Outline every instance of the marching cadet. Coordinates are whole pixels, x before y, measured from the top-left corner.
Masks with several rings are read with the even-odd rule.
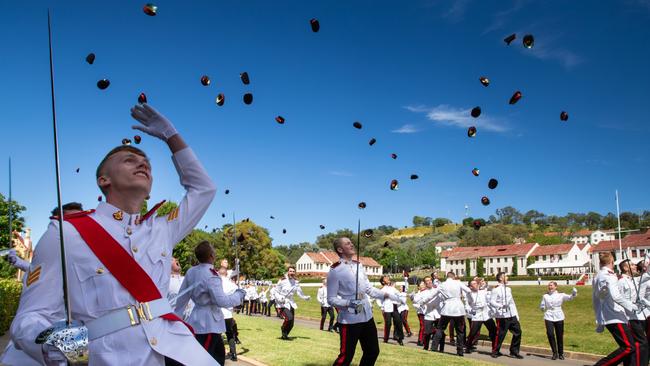
[[[280,318],[279,306],[278,306],[276,298],[277,296],[277,289],[276,284],[272,284],[269,293],[270,300],[269,305],[269,309],[272,305],[274,309],[276,314],[276,317]]]
[[[482,279],[472,280],[470,283],[471,292],[466,296],[468,313],[471,314],[471,322],[470,331],[466,343],[466,353],[470,353],[475,350],[475,344],[477,343],[481,328],[484,324],[488,330],[489,337],[492,342],[494,342],[496,333],[496,326],[492,317],[489,304],[490,300],[490,293],[485,289],[480,289],[480,283]]]
[[[510,347],[510,356],[515,358],[522,359],[523,357],[520,353],[521,333],[522,335],[517,309],[511,290],[507,285],[508,276],[503,272],[499,272],[496,277],[498,284],[491,292],[490,297],[490,304],[495,311],[496,325],[496,335],[492,345],[492,357],[496,358],[502,355],[500,349],[503,342],[508,331],[512,332],[512,339]]]
[[[548,293],[543,295],[540,305],[540,309],[544,312],[544,317],[547,336],[553,353],[552,360],[560,359],[564,360],[563,351],[563,339],[564,321],[565,317],[562,308],[563,302],[573,300],[577,295],[577,289],[574,287],[571,295],[561,293],[557,291],[557,282],[551,281],[548,285]]]
[[[236,341],[237,331],[236,323],[233,317],[233,311],[234,307],[222,307],[221,309],[224,319],[226,331],[226,336],[229,347],[229,353],[225,356],[232,361],[237,361]],[[227,269],[227,261],[223,267],[224,262],[222,260],[222,265],[219,270],[219,273],[223,287],[223,291],[226,295],[230,295],[238,291],[238,287],[233,279],[238,275],[232,276]]]
[[[399,293],[395,288],[389,276],[385,275],[381,277],[380,282],[383,286],[380,291],[387,293],[393,298],[397,297],[400,301],[396,302],[387,298],[377,299],[377,303],[381,308],[384,321],[384,328],[383,337],[384,343],[388,343],[391,327],[394,323],[394,338],[402,347],[404,337],[401,320],[397,307],[401,304],[401,300]]]
[[[384,299],[388,298],[399,303],[399,297],[385,293],[374,287],[370,284],[362,264],[353,259],[356,253],[353,243],[345,236],[334,240],[333,245],[334,250],[339,256],[339,261],[331,265],[327,278],[327,287],[328,303],[338,308],[338,321],[340,328],[340,352],[333,366],[349,366],[354,356],[358,341],[361,345],[363,352],[359,366],[370,366],[374,365],[379,354],[379,346],[377,336],[377,329],[373,318],[372,307],[366,295],[376,298]]]
[[[267,294],[269,292],[269,288],[265,286],[259,294],[259,299],[261,306],[261,315],[264,316],[270,316],[270,309]]]
[[[636,312],[628,312],[629,326],[636,342],[638,363],[641,365],[648,365],[648,341],[646,335],[646,314],[649,312],[641,306]],[[637,291],[639,285],[638,281],[639,277],[635,278],[637,266],[632,265],[630,260],[624,260],[618,265],[621,272],[621,277],[618,282],[621,293],[624,298],[632,303],[640,303],[640,297]]]
[[[442,303],[438,288],[434,286],[432,277],[428,276],[424,278],[426,289],[413,295],[412,300],[414,304],[423,307],[424,315],[424,324],[423,347],[424,350],[429,350],[430,345],[433,335],[438,331],[437,327],[440,316],[439,309]],[[445,342],[440,342],[438,350],[443,353]],[[444,329],[439,331],[442,332],[442,339],[444,339]],[[435,349],[431,347],[431,351],[435,351]]]
[[[441,284],[438,288],[440,297],[442,298],[443,304],[440,310],[441,317],[437,326],[437,331],[433,337],[432,346],[433,350],[437,349],[440,342],[444,342],[442,335],[449,322],[453,322],[456,333],[456,341],[457,355],[464,356],[465,326],[465,307],[461,299],[461,294],[472,291],[465,285],[456,279],[455,273],[448,271],[446,281]]]
[[[148,215],[140,216],[142,205],[151,192],[152,178],[150,162],[143,151],[132,146],[120,146],[110,151],[96,169],[97,184],[107,199],[93,211],[67,215],[62,229],[67,249],[67,275],[71,315],[75,320],[84,322],[88,332],[90,365],[163,365],[165,356],[188,365],[217,365],[216,361],[197,343],[191,332],[172,311],[167,299],[171,253],[175,245],[193,229],[208,208],[215,194],[215,187],[191,149],[186,144],[171,122],[146,103],[131,108],[131,115],[142,124],[134,127],[167,143],[186,193],[178,207],[165,217],[154,217],[155,208]],[[35,344],[37,335],[64,317],[63,286],[58,222],[51,222],[37,246],[17,313],[11,328],[12,339],[18,347],[42,363],[64,363],[67,344],[60,349],[48,344]]]
[[[317,300],[319,301],[321,308],[321,312],[320,331],[324,330],[324,324],[326,320],[328,313],[330,318],[329,323],[328,332],[332,332],[335,318],[334,310],[327,301],[327,280],[326,278],[322,280],[322,285],[319,289],[317,293]]]
[[[288,269],[286,277],[278,282],[276,300],[280,305],[280,314],[284,320],[281,327],[282,335],[282,340],[289,340],[288,336],[294,325],[295,309],[298,307],[293,298],[294,294],[296,294],[304,300],[309,300],[311,297],[304,294],[299,284],[295,277],[296,272],[295,267],[291,266]]]
[[[421,305],[417,305],[414,301],[413,306],[416,310],[417,315],[419,323],[418,340],[416,345],[420,347],[424,345],[424,312],[426,307]],[[418,286],[418,293],[427,290],[425,282],[420,282]],[[411,298],[412,301],[415,295],[415,293]]]
[[[247,315],[250,315],[251,301],[250,302],[251,290],[251,285],[247,283],[244,287],[245,295],[242,312]]]
[[[597,326],[596,332],[602,333],[606,327],[620,347],[597,362],[596,365],[613,365],[622,362],[627,365],[638,365],[637,358],[637,352],[633,335],[628,324],[628,319],[626,312],[635,312],[638,310],[637,306],[624,297],[619,288],[617,277],[613,270],[614,268],[614,259],[611,253],[606,252],[599,255],[599,260],[601,269],[593,280],[592,287],[593,291],[592,296],[592,300]]]
[[[169,285],[168,295],[167,296],[171,303],[175,303],[175,299],[179,292],[184,278],[181,274],[181,268],[176,258],[172,257],[171,264],[171,275]],[[194,303],[190,300],[187,304],[185,309],[182,314],[182,319],[187,319],[191,313]]]
[[[214,249],[208,241],[202,241],[195,248],[194,252],[199,264],[189,269],[179,291],[183,292],[186,288],[193,287],[192,290],[178,297],[175,309],[176,314],[180,316],[191,298],[195,305],[187,321],[193,329],[197,340],[221,366],[225,361],[225,353],[222,335],[226,329],[222,308],[231,308],[242,303],[244,295],[243,291],[237,289],[227,296],[224,292],[224,286],[221,278],[213,266],[216,258]]]

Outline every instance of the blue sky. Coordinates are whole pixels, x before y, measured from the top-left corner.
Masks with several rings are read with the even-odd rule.
[[[486,217],[508,204],[525,211],[533,208],[549,214],[614,211],[614,189],[620,189],[622,209],[634,211],[650,208],[648,164],[650,160],[648,113],[650,10],[650,1],[408,1],[157,1],[158,16],[148,18],[137,1],[3,2],[0,6],[0,90],[3,138],[0,191],[8,193],[6,158],[13,156],[13,197],[28,208],[24,215],[36,238],[44,232],[55,198],[46,23],[46,7],[52,8],[57,106],[64,201],[78,201],[93,209],[99,194],[94,178],[95,167],[108,150],[134,134],[129,109],[145,91],[151,104],[172,120],[199,156],[220,190],[200,226],[221,227],[235,211],[238,218],[249,217],[269,229],[275,245],[315,240],[323,223],[327,231],[355,227],[359,217],[365,226],[410,224],[413,215],[462,219],[466,203],[472,216]],[[155,176],[152,200],[179,200],[183,193],[165,145],[145,135],[141,146],[151,157]],[[535,47],[525,50],[520,41],[527,32],[535,36]],[[312,34],[308,20],[315,17],[321,22],[321,32]],[[519,89],[524,97],[515,105],[507,104],[511,94]],[[240,101],[245,91],[254,93],[254,104],[247,106]],[[101,78],[110,78],[111,86],[102,92],[95,84]],[[481,106],[483,114],[475,121],[468,114],[473,106]],[[238,78],[241,71],[248,71],[252,83],[245,87]],[[218,108],[213,101],[218,93],[226,94],[226,105]],[[465,133],[469,124],[477,126],[478,135],[470,140]],[[211,86],[203,87],[198,80],[205,73],[212,78]],[[508,47],[502,39],[513,32],[519,37]],[[400,180],[400,191],[389,191],[390,179]],[[93,66],[83,60],[90,51],[98,55]],[[492,176],[500,181],[496,191],[486,187]],[[570,114],[568,123],[558,120],[562,109]],[[483,75],[492,81],[487,89],[478,82]],[[489,195],[492,205],[481,207],[482,195]],[[351,127],[354,120],[364,123],[361,131]],[[287,120],[283,126],[273,120],[278,114]],[[481,170],[479,178],[471,175],[474,166]],[[359,201],[367,202],[366,210],[356,208]],[[409,181],[410,174],[419,174],[420,180]],[[378,140],[374,146],[367,145],[371,136]]]

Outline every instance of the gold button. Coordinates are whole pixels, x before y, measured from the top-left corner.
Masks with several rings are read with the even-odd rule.
[[[104,269],[100,267],[101,268],[97,268],[96,272],[97,274],[101,274],[104,273]]]
[[[131,235],[132,233],[132,229],[129,227],[127,227],[126,231],[127,235]]]
[[[156,346],[157,344],[157,339],[154,337],[153,336],[150,340],[150,344],[153,346]]]
[[[139,252],[138,251],[138,248],[136,247],[132,247],[132,251],[135,253]]]

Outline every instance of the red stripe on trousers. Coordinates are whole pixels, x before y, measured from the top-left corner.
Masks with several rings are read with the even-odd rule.
[[[623,328],[621,323],[616,324],[626,346],[626,349],[621,353],[609,361],[602,365],[604,366],[617,365],[620,361],[620,359],[630,354],[631,350],[630,351],[631,346]],[[637,363],[638,365],[638,361],[637,359]]]
[[[497,317],[496,326],[496,334],[495,338],[493,342],[492,348],[492,352],[495,353],[496,351],[497,346],[499,337],[500,321],[499,323],[500,319],[498,318]]]
[[[420,328],[419,332],[418,339],[420,342],[423,342],[424,332],[424,315],[422,314],[418,314],[418,319],[420,324]]]
[[[212,335],[210,332],[207,336],[206,340],[204,344],[204,347],[207,351],[209,347],[211,341]]]
[[[334,362],[336,366],[340,365],[344,365],[343,364],[346,358],[346,353],[347,333],[348,325],[346,324],[342,324],[341,327],[341,348],[339,358]]]

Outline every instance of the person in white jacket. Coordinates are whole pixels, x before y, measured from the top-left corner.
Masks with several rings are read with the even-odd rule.
[[[418,338],[417,345],[418,347],[422,347],[424,344],[424,318],[425,306],[414,303],[411,305],[416,309],[416,313],[418,318],[419,324]],[[411,298],[412,300],[416,293],[424,291],[427,289],[426,285],[424,281],[421,281],[418,286],[418,291],[412,294]]]
[[[329,323],[328,332],[332,332],[335,318],[334,310],[327,301],[327,280],[326,278],[322,280],[322,286],[318,290],[317,295],[317,299],[320,304],[321,312],[320,330],[323,331],[324,329],[324,325],[328,315],[330,318]]]
[[[520,346],[522,333],[517,308],[511,290],[507,285],[508,276],[503,272],[498,272],[496,278],[499,284],[491,290],[490,299],[490,303],[495,312],[497,332],[495,340],[492,344],[492,357],[496,358],[502,355],[500,349],[503,342],[508,331],[512,332],[512,339],[510,347],[510,356],[519,359],[524,358],[520,353]]]
[[[434,285],[432,277],[428,276],[424,278],[426,289],[414,294],[411,299],[415,305],[423,307],[424,317],[423,349],[428,351],[433,336],[438,332],[442,332],[441,339],[444,339],[444,330],[438,330],[437,327],[440,316],[439,309],[442,303],[442,298],[439,294],[438,288]],[[438,350],[443,353],[445,342],[440,342]],[[432,347],[430,351],[436,351]]]
[[[304,294],[300,286],[299,281],[295,278],[296,272],[295,267],[291,266],[288,269],[286,277],[278,282],[276,300],[280,306],[280,310],[282,317],[284,320],[281,327],[282,335],[282,340],[289,340],[288,336],[294,325],[295,310],[297,305],[293,298],[294,293],[304,300],[309,300],[311,297]]]
[[[391,326],[394,326],[395,334],[394,338],[402,347],[404,337],[401,319],[398,310],[398,306],[402,303],[385,298],[383,299],[377,299],[377,303],[381,308],[384,321],[384,328],[383,337],[384,343],[387,343],[390,335]],[[380,291],[399,298],[400,293],[395,288],[389,276],[381,276],[380,282],[383,286]]]
[[[437,331],[434,336],[432,342],[432,348],[434,351],[442,340],[443,343],[442,333],[449,323],[453,322],[456,334],[456,341],[457,355],[464,356],[465,328],[465,306],[461,299],[461,294],[472,291],[464,284],[457,280],[454,272],[448,272],[446,280],[438,287],[439,291],[439,295],[443,300],[443,304],[440,310],[441,319],[439,321],[437,327]]]
[[[648,365],[648,340],[646,334],[646,315],[649,311],[644,308],[640,303],[640,295],[638,291],[639,284],[636,270],[637,266],[632,264],[629,260],[624,260],[619,265],[621,276],[618,282],[621,293],[626,299],[632,303],[637,303],[639,308],[636,312],[627,312],[630,329],[634,337],[636,343],[638,361],[640,365]],[[641,267],[643,270],[643,264],[641,261]]]
[[[470,331],[466,341],[466,353],[470,353],[475,350],[474,344],[477,342],[480,335],[480,329],[484,324],[488,330],[490,340],[493,342],[496,334],[496,326],[492,316],[489,304],[490,300],[490,292],[485,289],[481,289],[480,285],[483,279],[479,278],[471,281],[469,285],[471,292],[466,295],[466,309],[468,314],[471,314],[471,320]]]
[[[408,295],[406,292],[408,286],[404,285],[401,290],[399,294],[401,299],[402,299],[402,303],[398,307],[398,311],[403,327],[403,328],[406,333],[406,337],[410,337],[413,335],[409,326],[408,319],[409,307],[406,300]]]
[[[573,300],[577,294],[577,289],[574,287],[571,295],[563,293],[557,292],[557,282],[552,281],[548,283],[548,292],[543,295],[540,305],[540,309],[544,312],[544,318],[547,337],[553,353],[552,360],[560,359],[564,360],[563,349],[563,342],[564,322],[565,316],[562,309],[563,302]]]
[[[237,361],[236,341],[237,339],[237,326],[234,318],[233,317],[233,311],[234,307],[222,307],[221,310],[223,314],[226,330],[226,337],[229,348],[229,353],[225,356],[232,361]],[[237,284],[235,283],[236,275],[232,277],[232,271],[229,272],[225,266],[221,266],[218,272],[221,279],[224,294],[230,295],[236,292],[238,288]]]
[[[637,359],[635,342],[632,341],[634,337],[629,327],[626,312],[636,312],[639,308],[623,296],[620,291],[617,277],[613,270],[614,266],[614,259],[611,253],[600,253],[599,260],[601,268],[597,275],[594,277],[592,285],[592,302],[597,325],[596,332],[601,333],[606,328],[612,335],[619,347],[611,353],[597,362],[596,365],[612,365],[623,362],[627,365],[637,365]]]

